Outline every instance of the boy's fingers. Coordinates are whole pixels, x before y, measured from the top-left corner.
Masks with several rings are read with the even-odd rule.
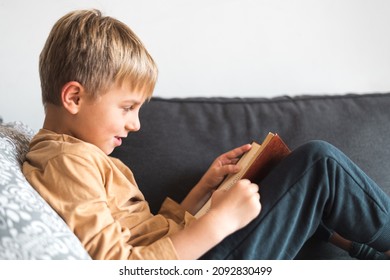
[[[248,187],[250,193],[258,193],[259,189],[259,186],[257,184],[251,183],[250,183]]]
[[[252,193],[258,193],[259,191],[259,186],[256,184],[251,182],[250,180],[246,179],[242,179],[240,180],[242,185],[244,186],[242,187],[248,188],[249,192]]]
[[[227,164],[229,165],[225,165],[221,167],[223,175],[233,174],[239,172],[240,168],[240,167],[234,164]]]
[[[227,158],[231,160],[236,158],[240,156],[244,153],[251,149],[251,144],[245,144],[245,145],[238,147],[226,153]]]

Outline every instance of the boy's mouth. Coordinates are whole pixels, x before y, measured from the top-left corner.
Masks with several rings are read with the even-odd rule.
[[[120,146],[122,143],[122,138],[117,136],[115,136],[115,146]]]

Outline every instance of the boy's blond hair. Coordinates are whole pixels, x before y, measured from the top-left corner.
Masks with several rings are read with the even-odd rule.
[[[142,90],[148,99],[152,94],[157,78],[157,66],[139,39],[129,27],[114,18],[102,16],[101,12],[97,10],[81,10],[71,12],[59,19],[53,27],[40,55],[39,67],[42,91],[42,101],[45,107],[48,102],[55,105],[61,105],[61,89],[68,81],[78,81],[94,99],[103,93],[111,86],[115,84],[128,86],[130,90]]]

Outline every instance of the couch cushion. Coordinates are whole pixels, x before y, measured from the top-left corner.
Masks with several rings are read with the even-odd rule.
[[[140,187],[150,202],[152,209],[157,210],[166,194],[180,201],[188,191],[197,181],[215,157],[230,149],[255,139],[261,141],[269,131],[277,132],[292,149],[309,140],[318,139],[325,140],[340,148],[360,166],[390,194],[390,178],[388,174],[390,167],[390,128],[390,94],[377,94],[355,95],[351,94],[339,96],[308,96],[267,98],[204,98],[170,99],[154,98],[142,108],[140,113],[141,131],[129,135],[122,145],[115,150],[112,155],[121,159],[133,170]]]
[[[28,143],[34,133],[25,126],[19,123],[0,125],[0,259],[91,259],[77,238],[69,229],[64,222],[27,182],[21,171],[21,165],[28,148]]]
[[[112,155],[121,159],[133,170],[140,188],[149,202],[153,211],[157,211],[164,198],[169,196],[178,201],[182,200],[192,186],[196,183],[215,157],[224,152],[255,139],[261,141],[269,131],[277,132],[292,149],[309,140],[318,139],[325,140],[337,146],[349,156],[390,194],[390,179],[389,175],[390,165],[390,127],[390,93],[385,94],[366,94],[358,95],[352,94],[332,96],[308,96],[265,98],[202,98],[172,99],[154,98],[142,108],[140,115],[141,131],[129,135],[122,145],[115,150]],[[313,254],[310,258],[322,258]]]

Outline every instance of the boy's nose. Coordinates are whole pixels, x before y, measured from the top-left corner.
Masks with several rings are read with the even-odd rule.
[[[131,131],[138,131],[140,128],[141,127],[139,119],[137,118],[136,120],[132,120],[127,122],[126,125],[126,130]]]

